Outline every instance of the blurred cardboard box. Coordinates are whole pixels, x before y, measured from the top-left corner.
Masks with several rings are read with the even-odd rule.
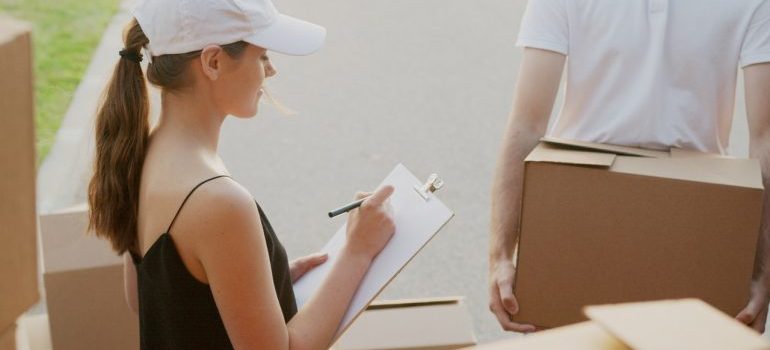
[[[462,348],[476,343],[472,320],[462,297],[447,297],[409,300],[375,301],[358,317],[331,349],[338,350],[362,350],[366,349],[391,350],[407,350],[411,349],[432,350],[445,350]]]
[[[16,328],[15,324],[13,324],[3,330],[0,330],[0,350],[16,350],[16,343],[15,339],[16,335]]]
[[[88,217],[86,205],[40,217],[45,290],[53,349],[57,350],[80,349],[139,349],[138,317],[129,309],[125,299],[124,292],[122,259],[113,252],[108,242],[86,233]]]
[[[33,73],[32,69],[31,28],[28,24],[8,18],[0,18],[0,162],[4,166],[3,178],[0,182],[0,257],[0,275],[4,281],[0,285],[0,330],[10,327],[20,315],[39,300],[37,277],[36,237],[37,227],[36,217],[35,186],[36,176],[33,98]]]
[[[511,340],[477,346],[467,349],[484,350],[543,350],[548,349],[595,350],[744,350],[770,350],[770,343],[759,334],[725,314],[698,299],[684,299],[586,307],[585,312],[591,321],[576,324],[549,330]]]
[[[763,193],[760,167],[756,160],[729,158],[675,149],[665,152],[545,138],[526,158],[520,238],[515,289],[521,310],[513,320],[547,329],[586,320],[580,310],[587,305],[666,299],[700,298],[727,314],[736,315],[747,303],[761,216]]]

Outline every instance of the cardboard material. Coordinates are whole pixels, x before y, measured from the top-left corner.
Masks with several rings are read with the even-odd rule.
[[[763,349],[770,349],[770,343],[759,334],[700,300],[694,299],[626,304],[587,307],[585,311],[586,315],[617,338],[637,349],[723,350],[728,349],[738,350]]]
[[[515,288],[521,311],[513,319],[547,329],[586,320],[581,311],[582,306],[625,302],[696,297],[702,299],[728,314],[735,315],[746,305],[759,229],[763,193],[759,163],[755,160],[729,158],[678,150],[667,152],[639,150],[623,147],[547,140],[537,146],[526,160],[520,237]]]
[[[559,349],[582,350],[632,350],[608,333],[600,326],[593,322],[588,321],[566,326],[552,329],[528,335],[523,335],[517,338],[513,339],[489,343],[466,349],[483,350],[552,350]]]
[[[0,285],[0,330],[10,327],[21,314],[39,300],[37,277],[36,247],[35,160],[33,97],[33,79],[30,25],[7,18],[0,18],[0,83],[0,139],[2,143],[0,150],[0,164],[4,166],[3,178],[0,182],[0,263],[0,275],[4,281]]]
[[[696,350],[770,350],[770,343],[759,334],[700,300],[684,299],[587,307],[585,311],[591,321],[557,328],[514,339],[482,345],[467,349],[486,350],[541,350],[562,349],[585,350]]]
[[[56,350],[77,349],[137,349],[139,345],[138,318],[128,307],[124,295],[122,259],[113,252],[108,242],[86,233],[87,225],[87,210],[82,207],[40,217],[44,275],[52,345]]]
[[[476,340],[470,315],[462,298],[456,297],[411,300],[375,301],[356,320],[331,349],[338,350],[361,350],[365,349],[392,350],[406,350],[410,349],[431,350],[442,350],[457,349],[475,344]]]
[[[3,330],[0,330],[0,350],[16,350],[16,343],[15,339],[16,335],[16,324],[12,324]]]

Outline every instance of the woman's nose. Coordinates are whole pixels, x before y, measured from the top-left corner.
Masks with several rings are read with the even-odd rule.
[[[265,67],[265,73],[266,77],[272,77],[276,75],[277,74],[277,70],[270,64]]]

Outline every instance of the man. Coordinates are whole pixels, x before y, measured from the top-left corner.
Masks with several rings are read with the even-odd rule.
[[[513,108],[505,133],[492,190],[492,208],[489,263],[490,308],[505,331],[534,332],[535,326],[512,322],[510,317],[518,312],[518,303],[512,292],[515,269],[511,258],[518,242],[524,159],[544,135],[566,62],[567,79],[564,105],[548,131],[550,136],[587,141],[659,149],[678,147],[714,153],[725,153],[728,145],[734,105],[737,67],[744,70],[746,103],[750,136],[750,156],[759,160],[765,188],[770,189],[770,38],[770,0],[530,0],[522,22],[517,45],[525,47],[513,100]],[[770,191],[766,191],[750,303],[735,317],[760,332],[764,332],[770,289],[770,268],[767,263],[770,247]]]

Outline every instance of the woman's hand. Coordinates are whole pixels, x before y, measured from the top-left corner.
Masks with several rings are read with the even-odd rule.
[[[317,253],[292,260],[289,265],[291,279],[292,283],[296,282],[298,280],[305,274],[316,267],[324,263],[328,260],[328,254],[324,253]]]
[[[345,249],[348,253],[368,259],[370,262],[382,250],[391,238],[395,231],[395,224],[393,220],[392,209],[388,199],[393,193],[395,189],[391,186],[383,186],[372,194],[360,192],[356,194],[356,199],[366,198],[360,207],[349,212],[347,224],[347,240]]]

